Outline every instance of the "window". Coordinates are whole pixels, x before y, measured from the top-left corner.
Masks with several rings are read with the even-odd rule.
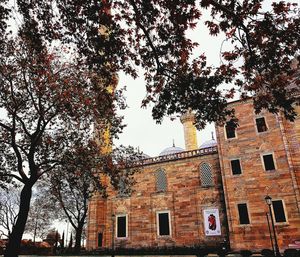
[[[167,191],[167,183],[166,174],[164,170],[158,170],[156,173],[156,191],[159,192],[163,192]]]
[[[267,127],[266,125],[265,118],[263,117],[259,117],[261,118],[256,118],[256,122],[257,132],[259,133],[267,131]]]
[[[250,224],[249,216],[248,211],[247,204],[245,203],[240,203],[242,204],[238,204],[239,220],[240,224]]]
[[[236,160],[231,160],[231,167],[232,173],[233,175],[237,175],[242,173],[240,162],[240,160],[238,159],[234,159]]]
[[[102,247],[103,245],[103,233],[98,233],[98,247]]]
[[[127,220],[127,215],[117,215],[116,218],[117,219],[116,226],[117,238],[126,238],[127,236],[127,225],[128,227]]]
[[[162,212],[157,212],[157,226],[158,224],[157,230],[158,236],[170,236],[171,234],[170,217],[170,212],[168,211],[160,211]]]
[[[286,218],[283,204],[282,200],[273,200],[272,202],[273,210],[275,218],[275,221],[278,222],[286,222]]]
[[[202,163],[200,166],[200,172],[201,186],[206,187],[213,186],[213,179],[211,166],[207,163]]]
[[[226,136],[227,139],[235,138],[236,136],[235,129],[236,129],[233,123],[231,122],[227,122],[225,126]]]
[[[275,170],[275,164],[273,158],[273,154],[265,154],[267,155],[263,155],[264,166],[266,171]]]

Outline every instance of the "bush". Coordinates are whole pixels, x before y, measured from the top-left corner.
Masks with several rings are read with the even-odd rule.
[[[248,257],[252,255],[252,252],[249,250],[241,250],[240,253],[242,256],[243,257]]]
[[[286,249],[284,252],[284,256],[287,257],[298,257],[299,255],[298,251],[295,249]]]
[[[263,249],[261,252],[262,255],[266,257],[273,257],[274,256],[274,252],[272,250],[268,249]]]

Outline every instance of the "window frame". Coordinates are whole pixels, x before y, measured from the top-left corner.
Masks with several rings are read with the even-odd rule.
[[[261,134],[265,133],[269,131],[269,127],[265,116],[255,116],[254,121],[256,132],[257,134]],[[261,118],[264,118],[265,123],[266,127],[266,130],[261,132],[258,131],[257,123],[256,120]]]
[[[225,123],[223,129],[224,127],[224,135],[226,140],[233,140],[238,138],[237,130],[237,126],[234,130],[235,132],[235,137],[228,138],[227,135],[226,127],[228,122]]]
[[[283,199],[275,198],[276,199],[272,199],[272,206],[271,208],[274,221],[274,224],[277,225],[283,225],[288,224],[288,219],[285,203]],[[273,205],[273,201],[280,201],[282,202],[283,210],[285,217],[286,221],[281,222],[277,222],[275,217],[275,213]]]
[[[242,165],[241,158],[233,158],[229,159],[230,163],[231,173],[232,176],[239,176],[243,175],[243,169]],[[239,161],[241,173],[237,174],[233,174],[232,163],[232,161],[234,161],[237,160]]]
[[[238,202],[236,205],[237,213],[238,221],[238,225],[241,226],[251,226],[252,222],[249,207],[248,209],[249,205],[247,201],[246,203],[245,201],[243,202]],[[249,223],[245,224],[241,224],[240,221],[240,215],[239,208],[238,206],[242,204],[245,204],[247,208],[247,211]]]
[[[216,186],[215,185],[215,181],[214,174],[212,166],[209,162],[201,162],[199,166],[199,176],[200,186],[203,188],[207,188]],[[212,184],[210,185],[203,185],[202,180],[202,168],[201,170],[202,165],[203,165],[206,164],[209,166],[211,174],[211,178]]]
[[[266,153],[261,153],[260,155],[263,166],[264,171],[267,172],[273,172],[277,171],[277,167],[276,160],[274,152],[264,152]],[[274,165],[274,169],[272,170],[266,170],[265,162],[263,157],[267,155],[272,155]]]
[[[118,239],[127,239],[128,237],[128,215],[127,213],[123,214],[125,213],[121,214],[117,214],[115,220],[115,238]],[[118,237],[118,218],[120,217],[124,217],[126,218],[125,227],[126,228],[125,235],[126,233],[125,237]]]
[[[157,236],[160,237],[172,237],[172,233],[171,218],[170,210],[163,210],[159,211],[156,211],[156,220],[157,232]],[[160,233],[159,228],[160,228],[159,221],[159,214],[164,214],[167,213],[168,215],[169,235],[162,235],[158,234]]]

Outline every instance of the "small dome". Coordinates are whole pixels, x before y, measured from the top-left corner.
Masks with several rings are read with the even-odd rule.
[[[205,148],[212,147],[217,145],[217,141],[213,139],[206,141],[202,144],[201,143],[200,148]]]
[[[214,135],[213,132],[211,132],[212,138],[211,140],[208,140],[204,142],[204,143],[200,145],[200,148],[204,148],[213,147],[217,145],[217,141],[214,139]]]
[[[217,145],[217,142],[214,137],[214,132],[211,132],[211,140],[209,140],[205,141],[201,146],[200,144],[200,148],[203,148],[212,147]]]
[[[163,156],[171,154],[179,153],[184,151],[185,150],[179,147],[175,147],[174,145],[171,147],[169,147],[163,150],[159,155],[159,156]]]

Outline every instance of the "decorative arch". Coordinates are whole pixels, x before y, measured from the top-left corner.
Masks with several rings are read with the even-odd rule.
[[[167,191],[167,181],[166,174],[165,170],[161,169],[157,170],[155,174],[156,184],[156,191],[159,192],[163,192]]]
[[[204,187],[209,187],[214,185],[213,174],[211,165],[209,163],[205,163],[205,162],[200,164],[200,178],[201,186]]]

